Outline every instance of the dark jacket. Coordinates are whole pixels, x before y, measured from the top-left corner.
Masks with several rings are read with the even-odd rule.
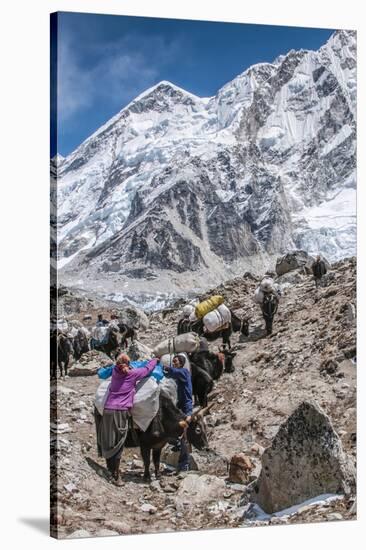
[[[321,261],[316,261],[312,264],[312,268],[313,274],[316,279],[320,279],[323,275],[325,275],[327,271],[325,263],[323,260],[319,260]]]
[[[177,381],[177,389],[178,399],[177,406],[183,413],[187,415],[191,415],[193,407],[192,398],[192,386],[191,375],[188,369],[184,368],[177,368],[170,366],[165,369],[167,372],[167,376]]]

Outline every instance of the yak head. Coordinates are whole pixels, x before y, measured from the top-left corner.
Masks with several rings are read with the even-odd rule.
[[[231,350],[226,348],[226,345],[224,345],[223,348],[220,348],[220,353],[222,353],[224,357],[224,372],[230,373],[234,372],[235,368],[233,364],[233,360],[236,355],[236,352],[232,352]]]
[[[213,403],[207,407],[200,409],[196,412],[192,414],[190,422],[187,429],[187,437],[189,442],[195,447],[199,450],[208,450],[209,448],[204,417],[207,413],[208,415],[213,404]]]

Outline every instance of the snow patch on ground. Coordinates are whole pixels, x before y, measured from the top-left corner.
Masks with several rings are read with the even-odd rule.
[[[267,521],[273,517],[288,517],[293,515],[300,511],[304,507],[310,506],[312,507],[323,506],[326,504],[336,500],[342,500],[344,497],[344,495],[332,494],[323,494],[304,501],[301,503],[290,507],[272,514],[268,514],[262,510],[262,508],[257,504],[253,504],[250,509],[251,517],[249,521]],[[248,521],[246,519],[246,524]]]

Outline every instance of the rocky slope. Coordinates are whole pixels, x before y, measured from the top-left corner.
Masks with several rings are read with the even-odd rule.
[[[178,294],[189,289],[200,290],[249,269],[258,273],[269,264],[273,255],[292,248],[303,248],[311,253],[321,251],[333,260],[355,253],[355,231],[356,49],[355,32],[337,31],[319,51],[292,51],[270,63],[261,63],[250,68],[220,89],[213,98],[199,98],[165,81],[144,92],[58,164],[58,265],[61,281],[108,294],[123,296],[127,292],[165,292]]]
[[[262,450],[270,445],[281,425],[303,401],[315,402],[328,417],[338,435],[347,459],[356,465],[356,329],[355,306],[356,266],[354,257],[332,264],[322,287],[315,291],[313,280],[300,268],[278,277],[283,293],[272,336],[266,338],[259,309],[251,300],[257,283],[256,277],[247,272],[215,289],[224,295],[228,306],[250,317],[250,335],[239,339],[236,333],[233,338],[235,373],[222,375],[208,399],[215,405],[207,419],[208,435],[211,452],[193,453],[197,470],[181,476],[163,475],[162,480],[146,484],[142,483],[142,465],[137,448],[125,450],[121,463],[125,483],[122,489],[106,482],[103,471],[104,463],[97,456],[92,411],[94,394],[98,383],[97,376],[71,377],[51,387],[51,403],[53,407],[51,434],[56,452],[52,465],[59,506],[53,508],[53,519],[58,521],[58,536],[95,536],[258,525],[355,519],[355,494],[331,500],[322,498],[317,502],[307,502],[284,514],[258,514],[258,510],[244,501],[246,486],[260,475]],[[181,311],[181,303],[171,308],[149,314],[150,327],[138,336],[142,343],[152,346],[166,335],[173,334]],[[239,482],[228,468],[234,457],[243,453],[251,463],[249,475]],[[83,319],[88,308],[81,307],[78,313],[70,311],[68,317]],[[94,320],[96,310],[91,310]],[[210,345],[213,350],[218,342]]]

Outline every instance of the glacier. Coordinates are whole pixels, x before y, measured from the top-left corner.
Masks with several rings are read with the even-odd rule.
[[[259,272],[272,266],[275,256],[291,249],[302,248],[313,254],[320,252],[333,261],[356,253],[356,35],[354,31],[336,31],[318,51],[293,50],[269,63],[260,63],[249,68],[225,85],[212,97],[201,98],[167,81],[160,82],[138,96],[65,158],[59,155],[50,162],[57,185],[57,262],[59,281],[71,285],[82,279],[84,286],[104,288],[105,294],[118,295],[127,281],[131,291],[153,293],[164,291],[178,295],[192,288],[200,290],[248,270]]]

